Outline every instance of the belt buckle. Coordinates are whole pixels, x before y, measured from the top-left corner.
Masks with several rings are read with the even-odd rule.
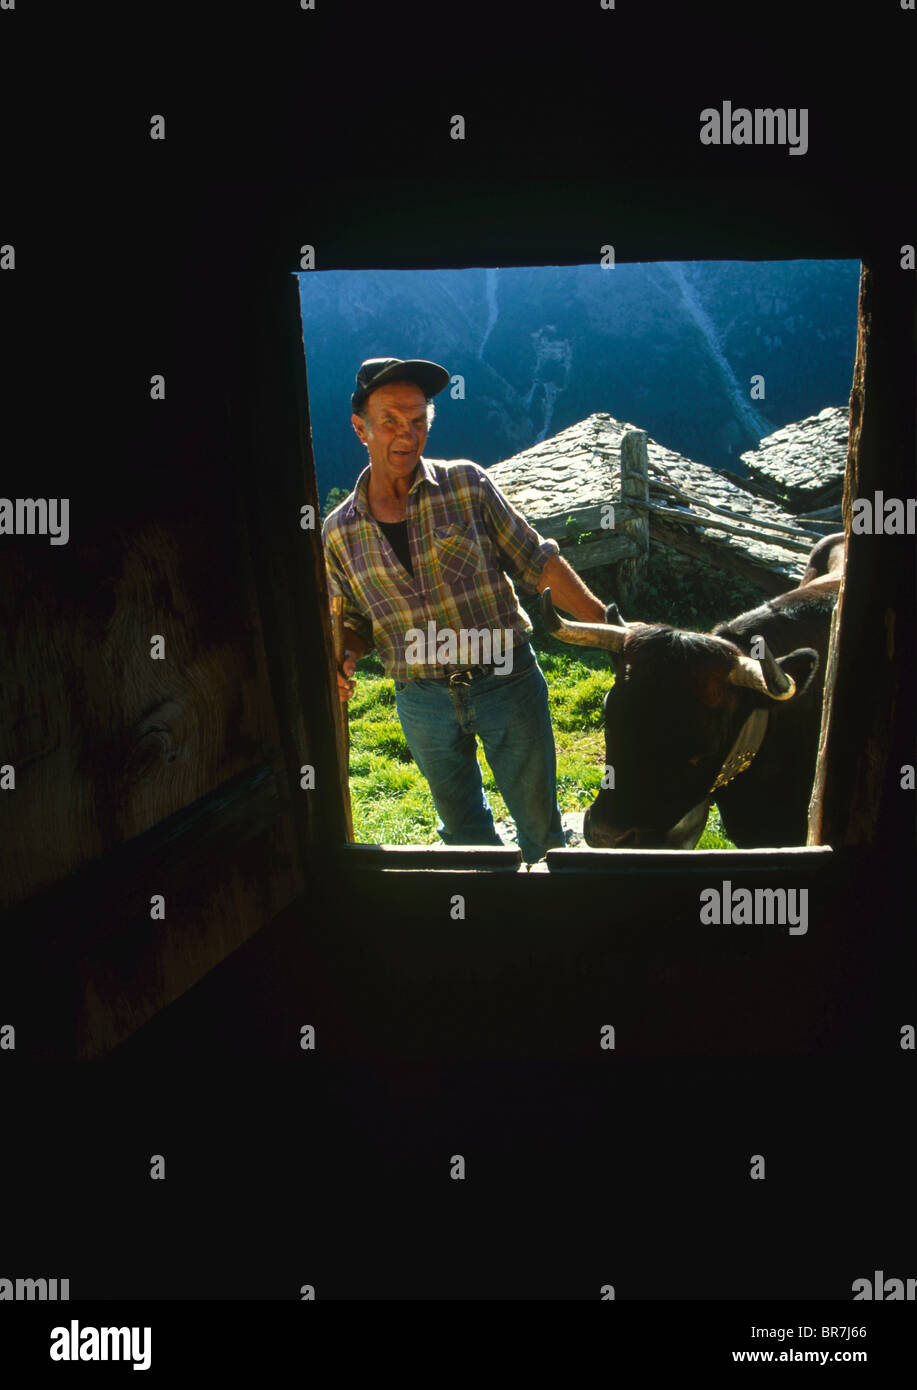
[[[457,685],[468,685],[471,683],[472,675],[471,671],[459,670],[448,675],[447,679],[451,688]]]

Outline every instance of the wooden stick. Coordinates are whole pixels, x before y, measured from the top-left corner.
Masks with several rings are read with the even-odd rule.
[[[651,513],[657,514],[687,526],[707,527],[758,540],[776,547],[795,551],[808,555],[812,549],[811,545],[770,535],[751,529],[745,529],[720,521],[700,517],[672,508],[663,507],[656,504],[630,499],[630,505],[639,508],[645,508]]]
[[[727,573],[739,575],[774,596],[797,586],[799,577],[782,574],[767,561],[758,558],[751,552],[741,547],[711,545],[700,538],[699,533],[689,528],[674,526],[650,514],[650,534],[652,540],[711,565]]]
[[[792,527],[784,524],[756,518],[749,518],[747,523],[744,515],[712,504],[685,492],[673,485],[652,481],[649,486],[689,504],[745,524],[752,524],[765,529],[771,529],[793,536],[818,540],[820,536],[800,527]]]

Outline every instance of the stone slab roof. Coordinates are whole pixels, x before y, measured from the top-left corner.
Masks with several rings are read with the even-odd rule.
[[[741,455],[741,460],[748,468],[753,480],[768,496],[794,512],[812,511],[841,502],[847,454],[849,415],[848,408],[827,407],[818,414],[788,425],[761,440],[757,448]]]
[[[619,421],[607,414],[595,414],[544,441],[487,469],[498,485],[537,530],[540,521],[564,511],[575,515],[586,507],[620,500],[620,447],[625,431],[640,427]],[[751,524],[767,520],[790,526],[797,525],[795,517],[770,499],[749,493],[724,475],[656,443],[648,435],[647,450],[650,467],[651,501],[677,508],[677,501],[652,492],[653,464],[662,467],[677,487],[714,505],[726,508]],[[704,545],[742,551],[793,586],[803,574],[805,555],[744,536],[691,527]]]

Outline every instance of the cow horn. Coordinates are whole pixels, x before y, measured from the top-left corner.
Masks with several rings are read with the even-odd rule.
[[[617,653],[621,652],[628,631],[628,627],[607,623],[590,623],[569,621],[557,614],[550,596],[550,588],[545,588],[542,592],[542,614],[548,630],[558,639],[573,644],[595,647]]]
[[[751,688],[776,700],[788,700],[796,694],[795,682],[779,665],[765,642],[764,647],[764,654],[760,661],[741,655],[730,673],[730,682],[737,686]]]

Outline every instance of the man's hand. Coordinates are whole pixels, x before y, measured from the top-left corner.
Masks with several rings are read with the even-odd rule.
[[[337,671],[337,678],[339,697],[342,702],[351,698],[355,692],[355,681],[352,679],[355,673],[357,655],[345,648],[344,659]]]

